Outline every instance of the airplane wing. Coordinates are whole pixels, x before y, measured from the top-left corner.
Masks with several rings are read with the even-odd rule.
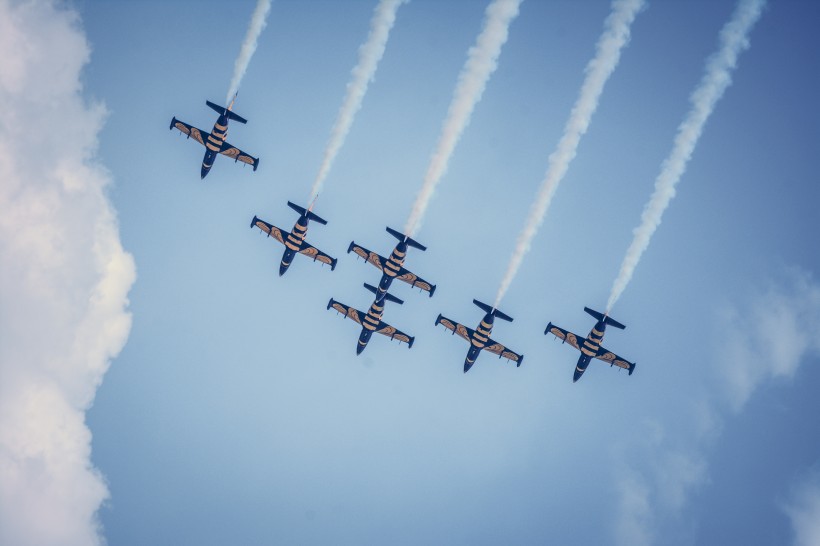
[[[331,307],[338,312],[353,320],[359,324],[362,324],[362,313],[356,309],[352,307],[347,306],[339,302],[333,301]]]
[[[205,139],[210,133],[201,130],[195,127],[178,120],[174,117],[171,127],[177,129],[184,134],[195,140],[204,146],[205,144]]]
[[[409,284],[413,287],[418,287],[423,290],[428,292],[432,297],[432,291],[436,288],[433,285],[409,271],[403,268],[401,268],[397,277],[396,278]]]
[[[253,166],[254,172],[258,165],[259,159],[253,157],[225,141],[222,145],[219,153],[235,160],[236,161],[240,161],[246,164]]]
[[[282,244],[284,244],[284,238],[290,233],[257,218],[254,225],[267,234],[275,239]]]
[[[573,333],[556,326],[550,324],[547,331],[555,336],[560,339],[568,343],[577,350],[581,351],[578,339],[579,339],[579,336]],[[585,338],[580,336],[582,343]]]
[[[447,318],[442,316],[438,322],[444,326],[449,330],[458,335],[466,341],[470,343],[473,332],[473,330],[467,327],[462,324],[455,322]]]
[[[603,347],[600,346],[595,358],[603,361],[611,365],[614,365],[624,369],[628,370],[631,374],[635,366],[635,364],[628,361],[609,351]]]
[[[335,261],[333,258],[307,243],[307,242],[303,240],[299,252],[300,253],[316,261],[317,260],[332,267],[335,267]]]
[[[375,331],[392,339],[398,340],[401,342],[408,343],[408,345],[412,346],[412,342],[414,338],[398,330],[394,327],[382,321],[380,321],[379,325]]]
[[[488,339],[487,344],[483,349],[487,351],[514,362],[515,362],[518,367],[523,359],[523,355],[520,355],[510,350],[501,344],[491,339]]]
[[[386,259],[378,254],[356,244],[352,242],[348,251],[352,251],[381,271],[383,271]]]

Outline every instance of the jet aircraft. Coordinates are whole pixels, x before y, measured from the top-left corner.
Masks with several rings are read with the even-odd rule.
[[[441,324],[452,331],[453,335],[457,334],[471,344],[464,363],[464,374],[472,367],[482,349],[515,362],[517,367],[521,365],[524,356],[516,353],[490,338],[495,317],[511,322],[513,318],[486,304],[474,299],[473,303],[486,312],[475,331],[440,314],[436,320],[435,325]]]
[[[619,329],[625,329],[625,326],[606,315],[584,306],[584,311],[596,318],[597,322],[585,339],[575,334],[549,323],[544,334],[551,333],[581,352],[576,367],[573,378],[573,382],[577,381],[583,374],[592,358],[596,358],[612,365],[628,370],[630,376],[633,372],[636,364],[629,362],[604,348],[600,344],[604,336],[607,324]]]
[[[309,220],[313,220],[326,226],[326,221],[314,213],[288,201],[287,205],[301,215],[290,233],[264,221],[255,216],[252,220],[250,227],[257,227],[282,244],[286,247],[284,252],[279,271],[280,277],[286,272],[297,252],[331,266],[331,270],[335,269],[337,259],[333,258],[312,246],[304,240],[308,229]]]
[[[348,254],[352,251],[384,273],[378,287],[377,299],[384,297],[393,280],[397,278],[413,286],[428,292],[431,298],[436,287],[403,267],[403,263],[406,257],[408,246],[424,251],[426,247],[409,237],[387,226],[386,231],[397,238],[399,242],[388,259],[357,244],[353,240],[348,249]]]
[[[408,348],[412,347],[415,338],[406,334],[389,325],[381,320],[385,304],[385,300],[401,304],[403,301],[388,293],[380,297],[377,288],[365,283],[365,287],[377,296],[367,313],[345,305],[331,298],[326,309],[331,308],[360,324],[362,328],[357,345],[357,356],[364,350],[373,332],[381,334],[408,344]]]
[[[202,144],[206,149],[201,169],[201,176],[203,180],[212,167],[216,154],[218,153],[253,166],[253,171],[257,169],[259,162],[259,158],[255,158],[249,155],[225,141],[227,136],[229,119],[245,124],[247,120],[239,116],[231,110],[236,99],[236,94],[229,106],[225,108],[206,100],[206,105],[220,114],[210,134],[204,131],[180,121],[173,116],[169,129],[175,128],[184,134]]]

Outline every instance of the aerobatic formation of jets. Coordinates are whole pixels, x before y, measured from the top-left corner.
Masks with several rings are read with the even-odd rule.
[[[326,309],[333,309],[362,326],[355,351],[361,355],[374,332],[406,344],[412,349],[415,338],[381,320],[387,301],[403,305],[403,301],[388,292],[394,279],[398,279],[433,296],[436,286],[405,268],[404,263],[410,247],[425,252],[426,247],[407,235],[387,226],[386,231],[399,241],[387,258],[352,241],[347,249],[378,269],[383,274],[377,286],[363,284],[375,296],[368,310],[364,312],[331,298]],[[308,243],[306,237],[310,220],[326,226],[328,222],[313,212],[311,207],[305,208],[288,201],[286,205],[298,213],[299,217],[290,232],[254,216],[250,224],[285,246],[279,269],[280,277],[286,272],[297,254],[301,254],[334,270],[338,260]],[[435,321],[436,326],[440,324],[466,341],[470,345],[462,368],[465,373],[473,366],[482,350],[492,353],[520,366],[525,357],[490,338],[496,317],[512,323],[513,318],[496,308],[474,299],[473,303],[486,313],[474,330],[440,314]],[[600,346],[607,325],[624,330],[625,326],[604,314],[585,307],[585,311],[598,320],[586,339],[549,323],[544,334],[551,333],[581,352],[574,373],[573,381],[578,381],[593,358],[627,370],[631,376],[636,365]],[[228,120],[233,120],[245,124],[246,120],[232,111],[234,100],[226,109],[207,100],[207,105],[220,114],[212,131],[205,136],[204,131],[173,118],[170,128],[175,128],[206,147],[201,170],[201,179],[207,175],[217,154],[222,154],[257,168],[260,161],[226,142]]]

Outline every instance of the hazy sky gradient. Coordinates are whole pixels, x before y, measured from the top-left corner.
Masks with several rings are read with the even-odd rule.
[[[209,131],[217,116],[203,103],[223,97],[256,2],[105,2],[82,0],[60,8],[75,10],[91,54],[79,80],[86,104],[104,103],[108,114],[97,138],[124,249],[134,257],[139,276],[129,294],[133,325],[125,347],[108,369],[86,416],[93,465],[104,477],[109,497],[98,513],[108,544],[606,544],[807,544],[816,533],[820,439],[810,417],[818,413],[820,284],[815,222],[820,193],[813,166],[820,142],[818,6],[814,2],[772,1],[762,15],[726,92],[708,122],[665,217],[613,314],[627,329],[609,331],[603,345],[638,364],[633,376],[594,362],[575,385],[571,383],[576,351],[542,334],[548,321],[585,336],[594,323],[582,306],[603,310],[612,280],[710,54],[718,48],[718,34],[735,9],[734,1],[650,2],[631,27],[631,37],[528,256],[503,300],[502,310],[516,320],[497,324],[492,337],[527,357],[520,368],[483,353],[468,374],[461,372],[468,345],[433,322],[439,312],[474,327],[483,314],[470,300],[491,301],[555,144],[559,140],[611,6],[608,1],[524,1],[506,44],[415,237],[429,250],[410,249],[406,267],[438,286],[433,298],[398,283],[390,290],[406,302],[388,307],[383,319],[417,338],[412,350],[379,336],[357,358],[355,325],[324,309],[330,296],[364,310],[373,299],[361,284],[378,282],[378,271],[345,251],[352,240],[386,256],[397,242],[383,228],[401,229],[423,180],[464,61],[481,28],[488,2],[414,0],[401,8],[380,64],[314,211],[330,223],[310,226],[308,241],[340,260],[335,271],[298,256],[284,277],[277,276],[283,246],[248,227],[254,214],[289,230],[297,217],[285,204],[308,194],[377,1],[275,1],[233,109],[250,122],[230,125],[228,141],[262,160],[256,173],[221,156],[204,182],[198,176],[204,148],[167,128],[172,116]],[[11,134],[4,114],[3,138],[26,143],[50,124],[35,117]],[[2,331],[5,348],[15,312],[4,297]],[[69,217],[45,211],[59,233],[71,224]],[[62,326],[42,330],[57,338],[71,333]],[[54,150],[35,145],[41,159]],[[10,369],[4,355],[2,385]]]

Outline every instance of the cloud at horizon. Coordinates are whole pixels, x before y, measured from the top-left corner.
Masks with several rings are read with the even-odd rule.
[[[85,422],[85,412],[90,406],[112,358],[118,354],[127,340],[131,324],[127,295],[136,277],[133,257],[122,249],[115,212],[106,194],[111,175],[96,159],[98,135],[107,113],[101,104],[87,104],[82,97],[81,72],[91,53],[76,12],[51,2],[13,3],[1,0],[0,9],[0,101],[16,107],[5,111],[0,129],[0,261],[0,333],[0,544],[65,545],[103,543],[97,512],[109,493],[104,479],[91,463],[91,433]]]

